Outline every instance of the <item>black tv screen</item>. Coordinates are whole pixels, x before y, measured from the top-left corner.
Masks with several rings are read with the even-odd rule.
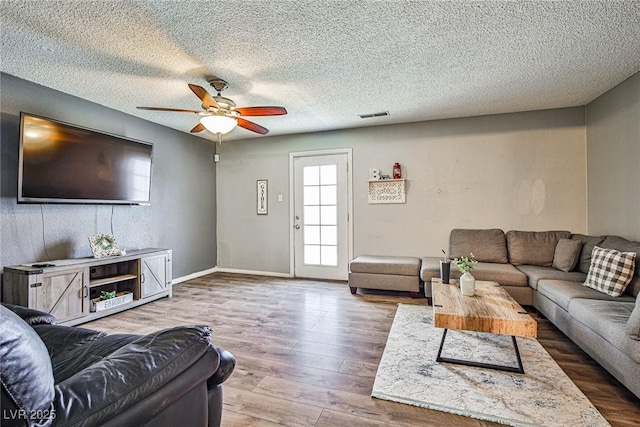
[[[149,205],[150,201],[152,151],[153,145],[88,129],[21,112],[20,145],[18,188],[18,203],[79,203],[128,204]]]

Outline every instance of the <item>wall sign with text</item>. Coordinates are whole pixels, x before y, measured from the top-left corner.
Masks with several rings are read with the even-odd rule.
[[[268,215],[268,180],[257,180],[257,215]]]

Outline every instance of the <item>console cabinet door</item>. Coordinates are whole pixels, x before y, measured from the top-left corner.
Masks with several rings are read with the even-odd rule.
[[[59,323],[85,316],[87,309],[87,303],[84,297],[86,284],[85,279],[85,269],[75,269],[62,272],[45,273],[40,276],[41,281],[30,285],[29,296],[29,307],[38,310],[46,312],[56,317]]]
[[[168,259],[167,255],[155,256],[145,257],[141,259],[141,288],[142,298],[144,298],[155,295],[159,293],[169,291],[170,287],[168,280],[167,269]]]

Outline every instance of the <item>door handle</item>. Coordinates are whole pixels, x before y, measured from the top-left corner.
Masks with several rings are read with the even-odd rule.
[[[299,224],[295,224],[294,227],[296,229],[300,229],[300,225]]]

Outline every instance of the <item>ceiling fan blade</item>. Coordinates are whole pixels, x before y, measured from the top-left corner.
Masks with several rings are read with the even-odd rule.
[[[246,120],[242,118],[238,118],[237,121],[238,126],[239,126],[246,129],[260,134],[263,135],[268,134],[269,130],[253,122]]]
[[[201,123],[199,123],[189,132],[193,133],[197,133],[202,131],[206,129],[205,128]]]
[[[201,110],[178,109],[170,108],[158,107],[136,107],[137,109],[144,110],[164,111],[175,112],[201,113]]]
[[[200,86],[192,84],[189,84],[189,88],[196,94],[202,102],[204,106],[208,108],[213,107],[219,109],[221,108],[215,100],[205,89]]]
[[[258,106],[254,107],[248,107],[238,108],[235,110],[243,116],[269,116],[286,115],[287,111],[284,107],[270,106]]]

